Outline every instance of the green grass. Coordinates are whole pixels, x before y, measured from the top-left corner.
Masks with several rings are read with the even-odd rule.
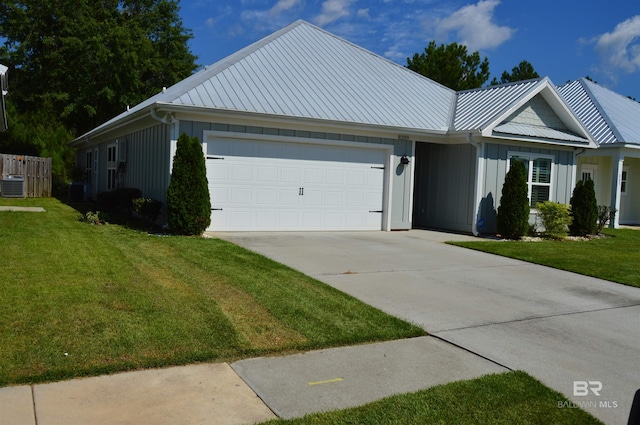
[[[500,374],[489,375],[473,380],[456,382],[413,393],[394,396],[359,407],[345,410],[308,415],[302,418],[290,420],[274,420],[265,423],[272,425],[336,424],[458,424],[462,425],[477,424],[602,424],[599,420],[579,408],[567,407],[573,404],[561,404],[561,409],[557,403],[567,403],[567,399],[561,394],[550,389],[525,373],[517,371]]]
[[[424,335],[422,329],[390,316],[303,274],[232,244],[220,240],[189,237],[157,236],[115,225],[93,226],[78,221],[78,212],[54,199],[0,200],[0,205],[43,206],[47,213],[0,212],[0,385],[40,382],[141,368],[183,364],[201,361],[227,361],[247,357]]]
[[[640,231],[631,229],[608,229],[603,232],[607,237],[585,241],[552,241],[532,242],[508,241],[450,242],[451,244],[503,256],[574,272],[636,287],[640,287],[640,269],[637,264],[640,253]]]

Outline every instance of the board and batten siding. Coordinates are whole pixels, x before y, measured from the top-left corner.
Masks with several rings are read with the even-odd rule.
[[[394,157],[392,162],[391,203],[391,215],[390,219],[391,229],[396,230],[411,229],[411,223],[411,165],[405,166],[400,164],[400,158],[404,155],[408,156],[413,164],[412,141],[337,133],[287,129],[208,122],[192,121],[180,121],[180,132],[185,133],[192,137],[196,137],[203,143],[204,131],[211,131],[254,134],[288,137],[305,140],[312,144],[314,140],[330,140],[351,142],[381,144],[394,146]]]
[[[137,188],[141,190],[144,197],[150,197],[164,202],[170,176],[169,164],[170,160],[169,125],[159,124],[145,129],[125,134],[100,143],[97,147],[98,157],[97,186],[95,176],[92,176],[93,194],[96,195],[107,190],[107,148],[111,145],[117,145],[116,159],[118,163],[124,162],[123,175],[120,186],[128,188]],[[78,164],[87,167],[86,160],[86,154],[90,151],[95,155],[96,146],[91,146],[77,151]],[[95,173],[95,166],[91,164],[92,173]]]
[[[169,125],[159,124],[149,128],[129,134],[118,141],[124,140],[124,145],[120,142],[119,149],[125,148],[126,161],[125,186],[137,188],[141,190],[144,197],[148,197],[164,201],[168,187],[171,169],[169,169],[170,157],[170,136]],[[123,158],[119,151],[118,157]]]
[[[482,223],[478,230],[482,233],[494,233],[496,229],[496,215],[507,170],[508,153],[516,153],[540,154],[553,157],[552,168],[551,200],[564,204],[569,204],[575,181],[574,151],[570,150],[549,149],[487,143],[485,147],[484,188],[478,218]],[[535,214],[531,213],[531,223],[535,222]]]
[[[442,229],[465,232],[472,232],[474,216],[473,211],[476,167],[475,158],[475,148],[468,144],[448,145],[428,143],[416,143],[416,158],[413,227]]]

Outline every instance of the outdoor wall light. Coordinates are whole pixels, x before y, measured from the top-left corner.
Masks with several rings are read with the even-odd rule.
[[[410,162],[409,158],[405,155],[403,156],[402,156],[400,161],[402,165],[408,165]]]

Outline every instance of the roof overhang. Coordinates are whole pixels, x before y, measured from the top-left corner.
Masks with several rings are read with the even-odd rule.
[[[377,124],[347,122],[304,117],[280,115],[188,105],[178,105],[170,103],[156,102],[136,111],[126,112],[98,127],[78,137],[69,143],[72,147],[76,147],[91,143],[92,140],[119,136],[119,132],[125,130],[141,120],[151,117],[160,122],[159,117],[163,117],[167,114],[171,114],[178,120],[189,120],[210,122],[218,120],[222,123],[232,122],[239,124],[258,127],[303,128],[308,131],[339,132],[346,134],[369,135],[376,137],[387,137],[391,139],[412,140],[447,136],[447,129],[437,130],[429,130],[396,126],[385,126]]]

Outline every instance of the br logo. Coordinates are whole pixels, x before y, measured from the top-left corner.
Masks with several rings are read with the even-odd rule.
[[[586,396],[591,393],[596,396],[600,396],[600,392],[603,388],[603,384],[599,381],[573,381],[573,396]]]

